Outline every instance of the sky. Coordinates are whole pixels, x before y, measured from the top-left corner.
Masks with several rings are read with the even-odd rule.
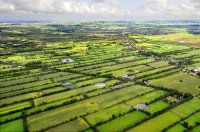
[[[200,20],[200,0],[0,0],[0,21],[134,21],[157,20]]]

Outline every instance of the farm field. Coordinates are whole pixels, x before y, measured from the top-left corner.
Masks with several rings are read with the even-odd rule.
[[[19,120],[12,121],[8,123],[6,123],[0,126],[0,130],[3,131],[9,132],[10,131],[17,130],[19,132],[24,132],[25,131],[24,128],[23,120],[21,119],[17,119]]]
[[[183,105],[180,105],[156,117],[151,119],[144,123],[128,131],[131,131],[129,132],[145,131],[145,130],[149,132],[160,131],[162,130],[171,124],[173,124],[175,122],[179,121],[183,118],[186,117],[194,112],[198,110],[200,110],[200,100],[198,99],[192,99],[192,100],[182,104]],[[159,125],[155,123],[155,122],[159,122]],[[152,128],[150,129],[146,130],[148,129],[146,128]],[[189,107],[190,109],[187,108]],[[163,120],[164,119],[166,120]]]
[[[73,132],[155,132],[159,131],[176,132],[190,131],[195,132],[199,132],[200,114],[200,62],[199,35],[191,32],[188,27],[190,27],[189,23],[176,23],[171,22],[167,25],[160,23],[104,22],[55,22],[33,23],[21,23],[17,24],[5,23],[0,23],[0,117],[0,131],[5,132]]]
[[[161,78],[160,78],[153,80],[151,85],[154,86],[158,86],[167,88],[172,89],[174,89],[182,92],[189,93],[193,95],[199,95],[200,93],[199,84],[200,86],[200,79],[198,78],[193,77],[185,73],[176,73],[178,74],[173,74],[173,75]],[[171,82],[169,83],[166,82]]]

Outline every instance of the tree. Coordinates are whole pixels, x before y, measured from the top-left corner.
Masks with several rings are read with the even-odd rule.
[[[88,98],[88,95],[84,94],[83,96],[84,98]]]
[[[116,118],[115,117],[114,113],[112,116],[112,119]]]
[[[185,122],[183,124],[184,127],[188,128],[188,124],[189,123]]]

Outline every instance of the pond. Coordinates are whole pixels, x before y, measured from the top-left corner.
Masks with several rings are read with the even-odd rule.
[[[74,60],[70,58],[66,58],[62,59],[62,62],[65,63],[69,63],[74,62]]]
[[[67,86],[73,84],[70,82],[62,82],[63,87],[64,86]]]
[[[94,86],[103,87],[107,85],[104,83],[96,83],[98,84],[94,84]]]
[[[149,106],[145,104],[138,104],[133,107],[134,108],[136,109],[139,110],[137,109],[141,110],[145,110],[149,109]]]

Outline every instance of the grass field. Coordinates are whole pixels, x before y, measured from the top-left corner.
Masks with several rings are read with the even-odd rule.
[[[199,21],[183,21],[133,22],[129,21],[125,22],[119,21],[115,22],[99,21],[95,22],[91,21],[83,22],[57,22],[11,23],[0,23],[0,124],[0,132],[20,132],[24,131],[35,132],[62,132],[66,131],[73,132],[116,132],[120,131],[147,132],[172,131],[176,132],[181,131],[190,131],[199,132],[200,128],[197,126],[200,118],[199,112],[200,108],[200,80],[199,68],[200,64],[199,33]],[[102,6],[105,2],[100,2],[98,6]],[[105,9],[101,11],[105,14]]]
[[[176,125],[171,128],[166,131],[168,132],[184,132],[182,131],[186,130],[186,128],[180,124],[178,124]]]
[[[152,114],[154,114],[154,113],[164,109],[168,107],[170,105],[166,103],[165,102],[161,100],[159,101],[158,101],[149,105],[149,109],[145,110],[148,112]]]
[[[24,84],[12,86],[6,87],[7,88],[2,88],[0,89],[0,93],[12,92],[16,90],[26,89],[36,86],[44,85],[49,84],[52,82],[49,80],[45,80],[43,81],[38,81]]]
[[[24,132],[25,131],[24,128],[23,120],[21,119],[13,121],[11,121],[11,122],[0,125],[0,131],[5,132],[13,132],[11,131]]]
[[[1,107],[0,111],[0,115],[6,114],[14,111],[23,110],[23,109],[31,107],[32,105],[30,101],[24,101],[26,102],[22,102],[10,105],[2,107]]]
[[[88,128],[89,128],[88,124],[82,119],[80,118],[75,120],[74,120],[70,122],[60,125],[49,130],[46,131],[51,132],[59,132],[63,131],[70,132],[74,132],[83,131],[87,129]]]
[[[134,111],[134,112],[129,113],[122,116],[116,119],[112,120],[109,122],[104,124],[97,127],[98,131],[103,132],[114,131],[112,132],[117,131],[123,131],[125,127],[126,128],[129,127],[142,120],[148,117],[147,115],[143,113],[138,111]]]
[[[115,77],[120,77],[127,73],[131,72],[132,70],[133,72],[137,70],[138,71],[147,70],[151,68],[145,65],[138,65],[140,66],[135,66],[127,68],[124,68],[119,70],[115,70],[110,72],[103,73],[100,75],[106,75],[111,74]]]
[[[199,132],[200,128],[200,126],[198,126],[194,128],[193,127],[192,132]]]
[[[197,113],[187,118],[183,121],[180,123],[183,124],[185,122],[189,123],[188,124],[188,126],[192,126],[192,127],[196,125],[196,122],[200,122],[200,117],[199,119],[200,115],[200,112]]]
[[[167,61],[159,61],[157,62],[149,63],[150,66],[156,68],[158,68],[163,67],[168,65],[170,63]]]
[[[185,43],[190,46],[194,46],[199,47],[200,39],[199,40],[200,36],[198,35],[196,35],[190,34],[186,32],[184,33],[171,34],[167,35],[158,35],[147,37],[147,38],[158,41],[167,41],[167,42],[169,41],[178,43],[183,44]]]
[[[36,115],[30,116],[27,119],[30,132],[31,131],[42,130],[40,129],[45,128],[54,124],[58,124],[71,118],[85,114],[89,112],[93,112],[100,109],[105,108],[118,103],[122,102],[123,100],[127,100],[136,96],[139,94],[146,93],[144,92],[152,91],[152,88],[145,87],[143,86],[137,85],[135,86],[134,86],[126,88],[112,92],[112,96],[107,96],[111,94],[109,93],[107,93],[84,101],[80,101],[80,102],[65,106],[55,109],[45,112]],[[39,122],[43,120],[43,123]],[[122,95],[126,95],[127,96],[122,96]]]
[[[164,71],[170,70],[176,67],[173,66],[168,66],[164,67],[151,70],[146,71],[141,73],[135,74],[132,76],[138,78],[143,78],[141,77],[146,76],[158,73]]]
[[[164,113],[141,124],[142,125],[137,126],[134,128],[129,130],[129,132],[136,132],[145,131],[150,132],[161,131],[165,128],[174,123],[178,121],[180,121],[180,119],[186,117],[192,113],[193,112],[200,109],[200,100],[196,98],[194,99],[193,99],[172,109],[171,110]],[[150,128],[152,129],[147,129]],[[189,108],[191,109],[188,109]],[[160,124],[157,124],[158,123]]]
[[[119,115],[121,113],[125,113],[131,110],[131,107],[127,105],[123,104],[119,104],[119,105],[114,106],[100,111],[93,114],[87,115],[89,116],[83,117],[92,125],[94,125],[100,122],[103,122],[109,120],[112,116],[113,115]]]
[[[9,81],[1,82],[0,87],[7,86],[14,85],[22,83],[32,82],[33,81],[37,81],[37,78],[35,77],[28,77],[30,78],[26,78],[14,80]]]
[[[95,85],[88,85],[90,86],[81,87],[83,88],[74,89],[67,91],[62,92],[60,93],[47,96],[39,98],[34,99],[34,103],[35,105],[39,105],[44,103],[48,103],[56,101],[63,99],[68,98],[72,96],[78,95],[91,91],[103,88],[104,87],[93,86]],[[96,83],[106,80],[103,78],[99,78],[101,79],[97,79],[86,81],[86,85],[87,83],[90,84]],[[114,83],[118,82],[117,80],[113,80],[111,83],[111,81],[106,83],[105,81],[105,84],[109,86],[110,85],[114,84]],[[77,86],[76,84],[77,88],[79,84],[80,87],[81,85],[85,83],[81,82],[79,83],[78,84]]]
[[[17,113],[10,114],[3,116],[1,116],[0,121],[0,122],[4,122],[8,120],[11,120],[22,117],[22,112],[15,112]]]
[[[174,43],[164,42],[144,42],[146,43],[142,43],[139,45],[147,47],[149,51],[151,51],[159,54],[163,54],[169,52],[173,52],[181,50],[189,49],[189,47],[175,44]]]
[[[178,115],[183,118],[184,117],[186,117],[194,112],[198,110],[200,110],[200,99],[196,98],[193,99],[181,105],[176,107],[171,110],[170,111],[177,115]],[[189,108],[191,109],[188,109]]]
[[[156,86],[164,87],[166,88],[173,89],[177,90],[181,92],[189,93],[195,96],[196,95],[200,94],[200,88],[199,90],[200,83],[200,79],[195,77],[189,76],[188,74],[180,72],[181,73],[174,74],[170,76],[171,75],[161,78],[160,78],[153,80],[151,85]]]
[[[148,103],[154,100],[159,97],[166,95],[166,92],[161,90],[156,90],[158,91],[154,91],[138,97],[128,101],[126,103],[132,106],[136,105],[137,104],[144,103]]]
[[[34,92],[33,93],[25,94],[12,97],[3,99],[1,101],[1,105],[6,104],[7,104],[7,105],[15,102],[18,101],[18,102],[33,98],[34,98],[38,95]]]

